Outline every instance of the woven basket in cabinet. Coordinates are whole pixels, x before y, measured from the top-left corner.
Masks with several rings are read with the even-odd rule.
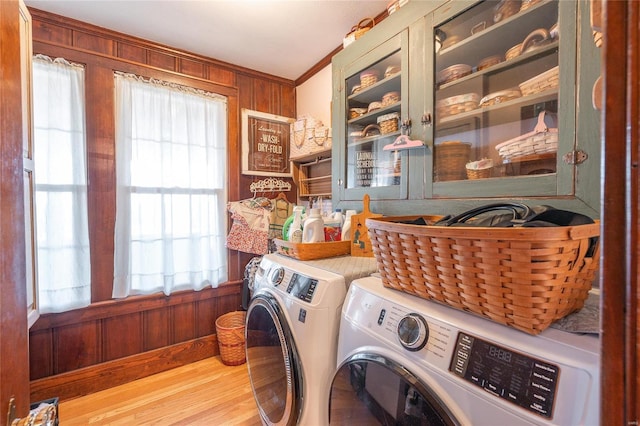
[[[246,362],[245,345],[245,326],[246,312],[242,311],[236,311],[224,314],[217,318],[215,323],[218,343],[221,359],[225,365],[233,366],[240,365]]]
[[[442,118],[453,115],[474,110],[474,109],[478,108],[478,104],[480,99],[479,95],[472,93],[468,93],[463,95],[458,95],[450,97],[437,101],[436,106],[436,110],[439,117]]]
[[[485,169],[466,169],[467,178],[471,180],[478,179],[483,179],[491,177],[492,172],[492,168],[487,168]]]
[[[481,316],[498,323],[535,335],[543,331],[553,322],[583,307],[596,275],[599,259],[599,223],[571,226],[523,228],[448,227],[406,224],[421,216],[372,218],[366,220],[373,251],[384,286]],[[439,216],[422,216],[429,225],[438,220]]]
[[[501,143],[495,146],[495,148],[503,159],[508,160],[513,160],[525,156],[531,155],[557,152],[558,148],[558,128],[549,128],[545,122],[546,112],[542,111],[539,115],[537,124],[532,131]]]
[[[435,146],[435,154],[434,173],[436,181],[461,180],[466,179],[466,165],[469,161],[471,144],[457,141],[446,141]]]
[[[362,90],[378,82],[380,74],[378,70],[374,69],[368,69],[370,70],[363,71],[360,75],[360,84]]]
[[[381,134],[386,134],[396,132],[398,129],[399,113],[390,113],[378,117],[377,122],[380,127]]]
[[[523,96],[533,95],[534,94],[553,89],[558,88],[559,84],[559,67],[556,66],[518,85]]]

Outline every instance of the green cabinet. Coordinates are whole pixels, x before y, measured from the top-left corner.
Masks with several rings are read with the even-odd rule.
[[[365,193],[387,199],[403,199],[407,197],[408,182],[407,169],[407,156],[400,152],[384,150],[385,146],[393,142],[400,134],[401,127],[400,120],[408,112],[408,30],[404,29],[378,45],[362,56],[346,64],[339,71],[341,105],[343,109],[340,113],[339,126],[340,154],[337,156],[341,182],[338,186],[340,199],[361,199]]]
[[[591,89],[600,72],[599,53],[593,42],[588,19],[590,2],[549,0],[459,1],[445,2],[410,2],[333,58],[333,198],[337,208],[357,207],[365,192],[370,195],[373,209],[386,214],[441,213],[497,199],[531,199],[531,203],[548,203],[598,216],[600,159],[599,113],[591,106]],[[407,149],[395,149],[402,140],[423,141],[420,146]],[[395,120],[397,126],[385,127],[389,118]],[[398,139],[402,132],[407,138]]]

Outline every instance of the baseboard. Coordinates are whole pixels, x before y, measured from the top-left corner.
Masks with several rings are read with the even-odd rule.
[[[220,355],[215,334],[162,348],[130,356],[57,375],[35,380],[30,382],[31,402],[57,397],[62,401],[75,398],[119,385],[210,357]]]

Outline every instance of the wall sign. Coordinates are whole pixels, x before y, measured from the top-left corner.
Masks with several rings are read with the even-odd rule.
[[[292,166],[290,160],[290,128],[295,119],[246,109],[242,109],[242,174],[252,175],[292,177]]]

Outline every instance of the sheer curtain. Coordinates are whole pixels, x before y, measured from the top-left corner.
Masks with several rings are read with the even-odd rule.
[[[187,289],[199,290],[208,286],[215,286],[227,280],[226,215],[227,105],[224,97],[139,77],[115,73],[116,115],[116,217],[113,297],[120,298],[135,294],[148,294],[162,291],[167,295],[176,290]]]
[[[91,296],[91,277],[87,209],[87,190],[84,91],[84,68],[59,58],[54,61],[44,56],[36,56],[33,61],[33,87],[34,153],[36,192],[36,215],[38,290],[38,304],[40,313],[61,312],[90,305]]]

